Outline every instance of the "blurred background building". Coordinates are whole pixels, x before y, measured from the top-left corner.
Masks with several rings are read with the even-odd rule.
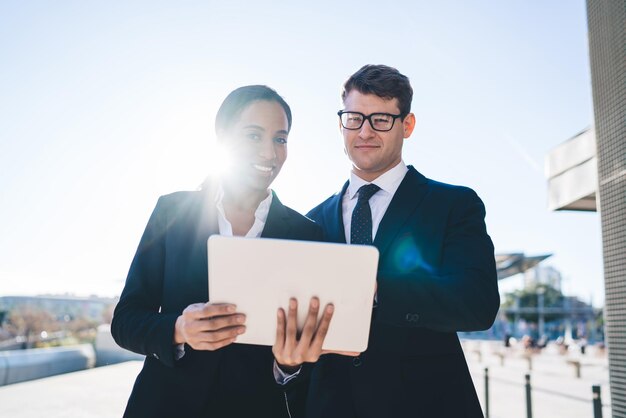
[[[599,211],[601,216],[605,286],[605,309],[606,337],[609,355],[609,370],[614,417],[626,417],[626,297],[626,47],[626,0],[587,0],[588,31],[594,114],[594,127],[586,130],[563,143],[552,151],[546,160],[546,173],[548,178],[549,200],[548,205],[551,210],[568,210]]]
[[[626,47],[626,0],[587,0],[589,42],[598,170],[598,192],[602,229],[606,302],[605,307],[606,330],[609,355],[609,370],[614,417],[626,417],[626,311],[624,307],[626,303]]]

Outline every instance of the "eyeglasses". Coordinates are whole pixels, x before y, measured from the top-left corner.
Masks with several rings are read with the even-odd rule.
[[[396,115],[385,113],[373,113],[367,116],[359,112],[352,112],[340,111],[337,113],[340,118],[342,127],[349,130],[359,130],[367,119],[374,130],[383,132],[390,131],[393,127],[395,120],[402,117],[402,115]]]

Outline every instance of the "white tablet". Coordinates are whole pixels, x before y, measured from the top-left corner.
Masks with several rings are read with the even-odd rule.
[[[298,298],[298,328],[302,329],[308,310],[309,301],[312,296],[317,296],[321,302],[320,317],[323,307],[328,303],[334,303],[335,309],[323,349],[362,352],[367,348],[379,254],[374,246],[366,246],[273,239],[253,239],[238,237],[225,237],[214,235],[208,241],[209,301],[216,303],[233,303],[237,305],[237,311],[246,314],[246,332],[237,338],[237,342],[272,346],[275,342],[277,309],[282,306],[286,312],[290,297]]]

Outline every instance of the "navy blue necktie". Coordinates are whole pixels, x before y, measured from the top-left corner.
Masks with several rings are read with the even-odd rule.
[[[372,218],[371,209],[369,204],[369,200],[380,188],[374,184],[369,184],[361,187],[358,191],[358,198],[357,203],[353,211],[351,221],[351,234],[350,238],[351,244],[358,244],[371,245],[373,241],[372,238]]]

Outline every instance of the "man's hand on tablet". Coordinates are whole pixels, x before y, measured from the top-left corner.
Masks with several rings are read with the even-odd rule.
[[[308,314],[300,336],[297,330],[297,300],[292,298],[289,303],[289,308],[287,313],[280,307],[277,313],[277,323],[276,340],[272,350],[277,363],[281,370],[288,373],[294,373],[305,362],[316,362],[322,354],[333,353],[352,356],[356,356],[361,353],[345,352],[339,352],[322,350],[322,346],[327,333],[335,307],[331,304],[325,306],[321,319],[317,321],[320,305],[318,297],[313,297],[310,302]]]

